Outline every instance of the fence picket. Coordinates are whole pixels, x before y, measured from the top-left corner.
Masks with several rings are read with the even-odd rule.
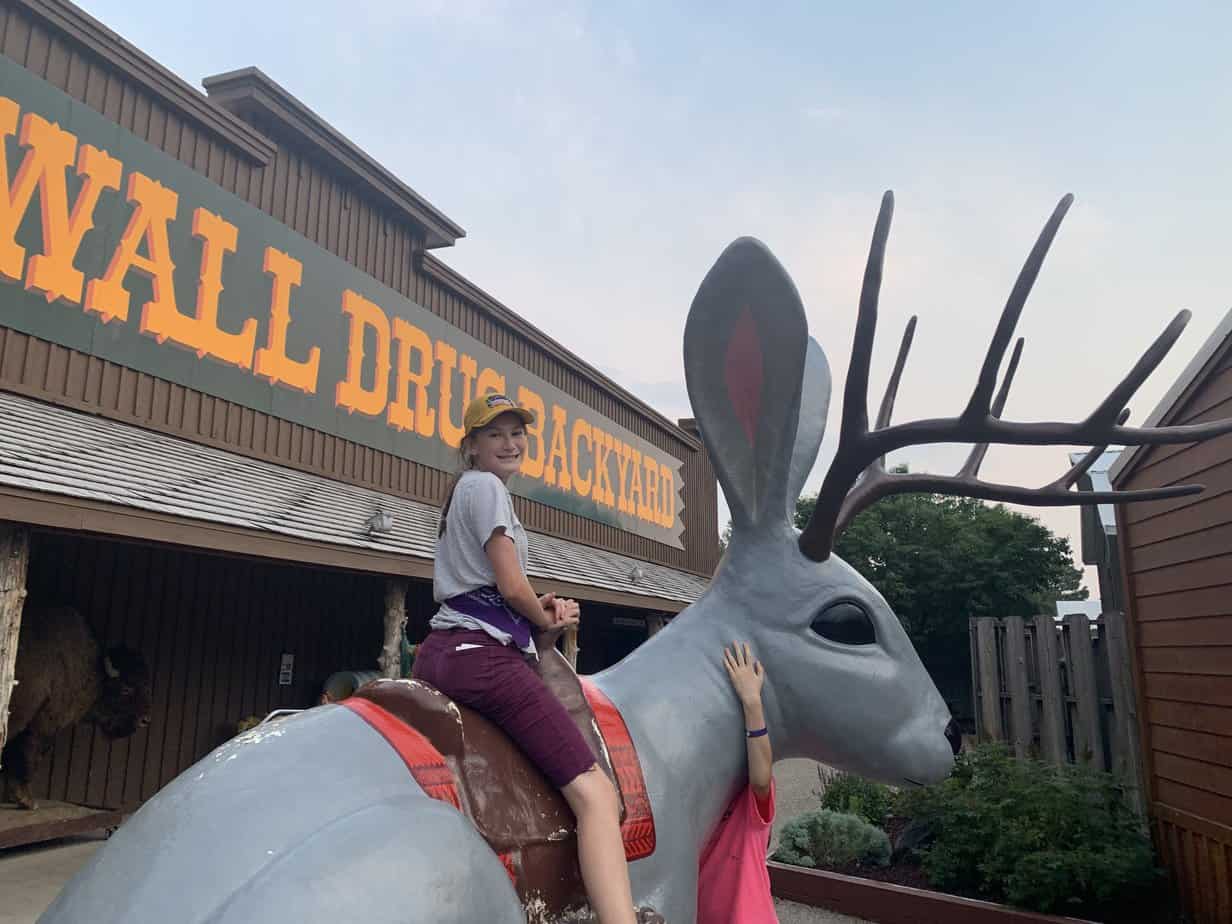
[[[1089,763],[1098,768],[1104,768],[1104,753],[1100,720],[1101,705],[1098,694],[1090,636],[1090,621],[1085,614],[1072,614],[1064,618],[1069,632],[1069,665],[1071,695],[1076,699],[1076,714],[1074,722],[1075,756],[1077,760]]]
[[[1132,678],[1124,614],[1120,612],[1108,612],[1104,617],[1112,695],[1115,732],[1111,765],[1112,771],[1122,778],[1128,800],[1141,817],[1146,815],[1141,785],[1140,751],[1136,699]]]
[[[1008,742],[1020,758],[1034,754],[1057,765],[1071,760],[1114,772],[1123,780],[1127,802],[1145,819],[1145,793],[1142,787],[1142,748],[1125,618],[1115,611],[1093,621],[1078,613],[1059,620],[1050,615],[1037,615],[1031,619],[982,617],[969,619],[973,690],[977,699],[975,712],[978,739]]]
[[[976,736],[977,742],[986,740],[983,724],[982,710],[980,706],[979,653],[977,638],[978,624],[979,620],[975,618],[969,618],[969,641],[971,681],[971,688],[975,707],[973,711]]]
[[[1013,748],[1016,756],[1025,757],[1029,755],[1033,742],[1033,736],[1031,716],[1032,711],[1028,688],[1028,669],[1026,661],[1025,633],[1024,622],[1021,617],[1013,616],[1005,619],[1005,652],[1006,670],[1008,674],[1006,685],[1010,696],[1009,713]]]
[[[995,619],[979,619],[976,626],[980,698],[981,736],[983,740],[1002,740],[1000,668],[995,637]]]
[[[1044,759],[1057,764],[1066,763],[1067,755],[1064,715],[1064,706],[1060,677],[1060,661],[1057,642],[1057,630],[1053,617],[1042,613],[1034,618],[1039,684],[1042,701],[1041,727],[1040,732],[1041,752]]]

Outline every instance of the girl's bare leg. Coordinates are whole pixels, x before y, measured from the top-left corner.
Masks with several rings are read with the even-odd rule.
[[[615,790],[610,780],[597,765],[577,777],[563,788],[562,792],[576,816],[581,873],[591,905],[601,924],[636,924],[627,863],[620,829],[619,810]]]

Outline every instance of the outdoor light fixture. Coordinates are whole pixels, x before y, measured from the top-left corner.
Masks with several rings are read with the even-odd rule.
[[[377,510],[365,521],[364,525],[369,536],[379,533],[384,534],[392,532],[394,519],[392,514],[377,507]]]

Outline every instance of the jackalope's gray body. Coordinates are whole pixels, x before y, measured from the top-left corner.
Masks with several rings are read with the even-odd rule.
[[[660,911],[670,924],[695,922],[698,856],[705,840],[745,773],[742,716],[719,658],[724,644],[747,639],[767,668],[766,713],[777,757],[804,756],[894,784],[928,783],[945,777],[952,765],[950,715],[896,617],[875,589],[829,551],[830,525],[811,523],[802,540],[789,518],[821,443],[831,382],[822,350],[808,339],[803,311],[791,280],[761,244],[745,239],[730,246],[698,290],[685,334],[685,363],[691,400],[733,516],[733,541],[705,596],[626,659],[593,679],[622,712],[641,760],[657,832],[656,851],[631,865],[635,899]],[[510,924],[538,918],[520,904],[501,864],[463,815],[423,794],[386,741],[345,707],[327,706],[237,737],[179,776],[132,817],[63,892],[41,921],[152,924],[363,921],[367,924]],[[888,213],[884,206],[860,306],[869,349]],[[867,419],[847,406],[864,401],[868,357],[854,391],[849,375],[841,440],[848,445],[868,434]],[[888,434],[889,400],[872,438]],[[976,422],[999,418],[1003,397]],[[808,544],[809,533],[826,533],[820,544]]]

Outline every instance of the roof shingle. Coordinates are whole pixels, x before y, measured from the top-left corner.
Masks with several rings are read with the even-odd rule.
[[[293,469],[0,391],[0,485],[81,498],[329,544],[401,553],[430,561],[434,556],[438,511],[432,506]],[[693,574],[530,531],[528,572],[531,576],[684,603],[695,601],[705,590],[706,580]],[[364,523],[378,508],[393,515],[392,532],[369,536]]]

